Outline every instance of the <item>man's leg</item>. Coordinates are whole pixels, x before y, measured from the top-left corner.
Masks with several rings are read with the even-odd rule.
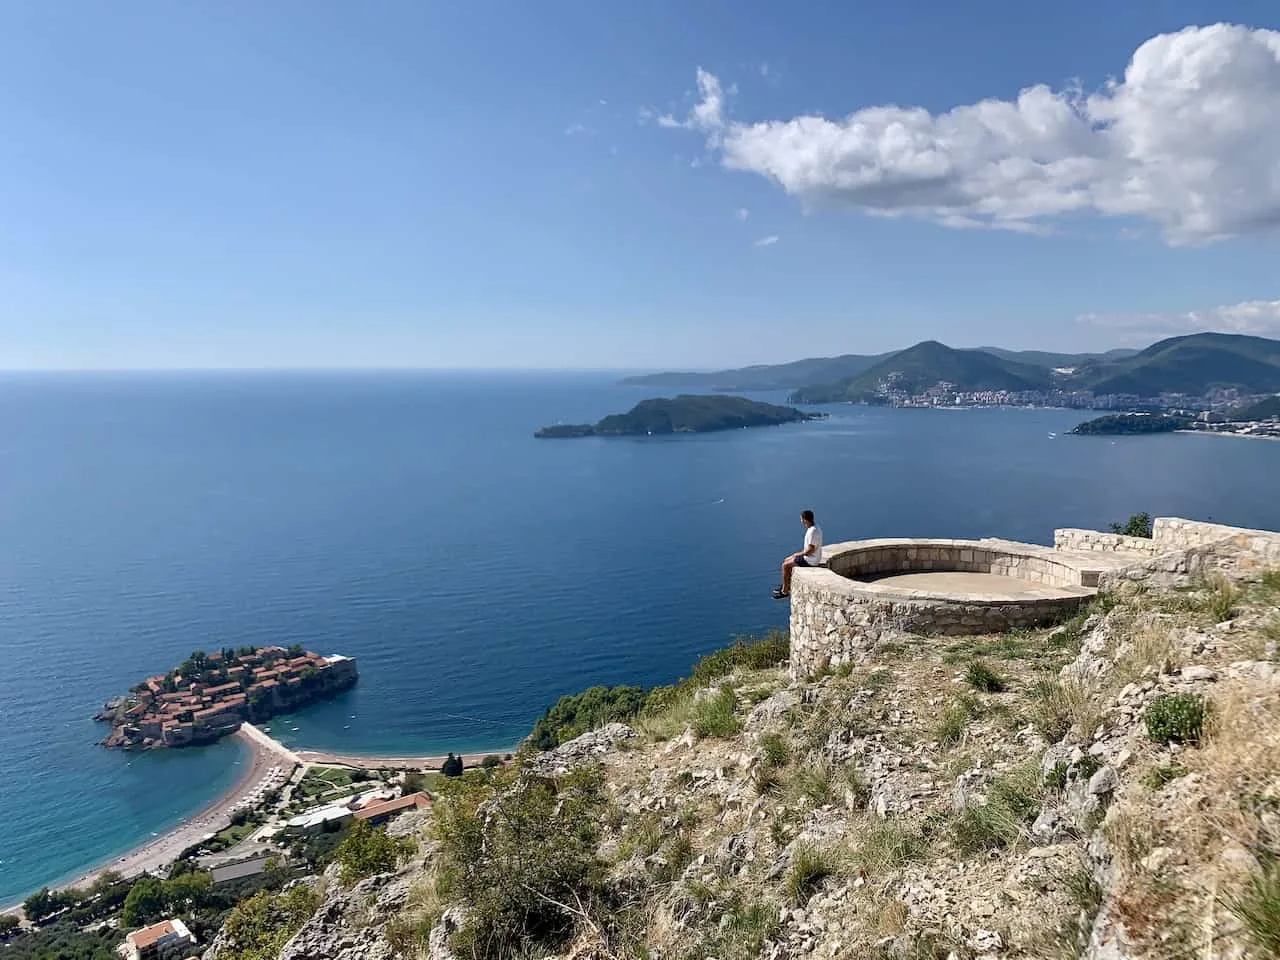
[[[795,561],[789,557],[781,566],[782,576],[781,592],[785,594],[789,593],[793,570],[795,566]]]

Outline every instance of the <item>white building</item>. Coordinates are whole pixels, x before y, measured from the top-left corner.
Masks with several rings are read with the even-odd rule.
[[[354,812],[344,803],[325,806],[310,809],[290,819],[287,823],[286,828],[293,831],[308,832],[318,831],[330,825],[337,826],[351,819]]]
[[[181,919],[174,918],[134,931],[126,936],[123,953],[128,960],[170,960],[189,956],[197,941],[185,925]]]

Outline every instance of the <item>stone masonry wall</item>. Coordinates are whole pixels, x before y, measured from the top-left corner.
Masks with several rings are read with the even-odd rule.
[[[1097,552],[1118,552],[1148,554],[1154,555],[1167,549],[1152,539],[1080,529],[1066,528],[1054,530],[1054,548],[1061,550]]]
[[[1253,567],[1280,566],[1280,532],[1249,529],[1177,518],[1158,518],[1154,521],[1153,539],[1166,551],[1202,548],[1225,562],[1220,565],[1244,568]]]
[[[800,678],[865,660],[883,636],[901,633],[952,635],[991,633],[1055,622],[1073,613],[1086,597],[1063,597],[1014,602],[972,601],[895,597],[868,585],[860,590],[854,580],[832,585],[827,579],[837,577],[828,571],[799,571],[793,581],[790,624],[792,677]]]

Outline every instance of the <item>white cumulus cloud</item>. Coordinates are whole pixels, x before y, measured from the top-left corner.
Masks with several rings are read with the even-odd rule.
[[[726,118],[725,91],[717,77],[698,68],[699,100],[685,118],[658,117],[659,125],[703,132],[723,167],[765,175],[808,208],[838,207],[872,215],[919,217],[957,228],[996,228],[1034,232],[1049,229],[1054,220],[1073,213],[1138,218],[1155,223],[1170,244],[1185,244],[1280,232],[1280,31],[1221,24],[1154,36],[1136,49],[1123,75],[1094,92],[1037,85],[1022,90],[1014,100],[988,99],[935,114],[921,107],[868,106],[835,120],[813,114],[747,124]]]
[[[1130,333],[1137,339],[1171,336],[1210,331],[1269,337],[1280,337],[1280,300],[1252,300],[1234,304],[1199,310],[1165,313],[1115,314],[1086,314],[1076,318],[1078,323]]]
[[[776,235],[769,235],[754,241],[753,246],[758,247],[766,247],[774,245],[778,243],[780,238]]]

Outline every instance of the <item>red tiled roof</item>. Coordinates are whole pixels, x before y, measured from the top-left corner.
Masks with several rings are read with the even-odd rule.
[[[178,932],[171,920],[166,920],[141,929],[128,934],[126,938],[134,947],[141,949],[152,945],[164,937]]]
[[[355,819],[368,819],[412,808],[419,809],[429,807],[431,803],[430,799],[425,793],[419,792],[392,800],[376,801],[358,811],[355,815]]]

